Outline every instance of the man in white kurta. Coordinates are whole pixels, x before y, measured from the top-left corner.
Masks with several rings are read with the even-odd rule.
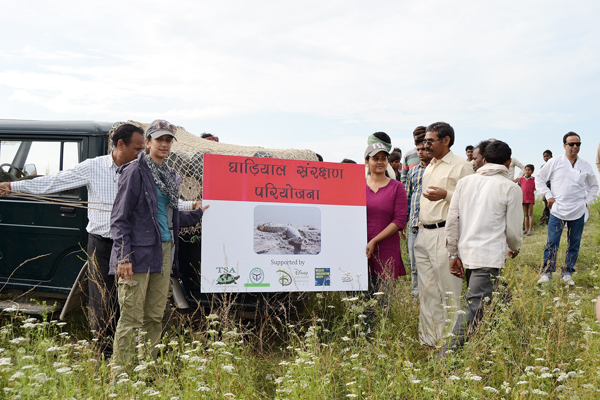
[[[442,356],[446,350],[463,345],[483,317],[483,310],[485,299],[490,300],[497,283],[496,279],[504,267],[506,259],[517,255],[522,242],[522,234],[521,227],[523,222],[522,199],[522,190],[505,176],[510,164],[511,148],[505,143],[498,140],[487,145],[484,156],[485,163],[475,174],[465,177],[458,182],[449,208],[445,230],[446,244],[450,260],[450,272],[460,278],[466,275],[467,287],[463,311],[456,320],[451,341],[444,348]]]
[[[550,217],[548,223],[548,238],[544,253],[544,263],[542,267],[542,275],[538,281],[539,285],[552,279],[552,274],[556,269],[556,262],[560,239],[564,226],[568,226],[568,245],[562,277],[563,281],[569,285],[575,285],[571,275],[575,272],[575,266],[578,256],[581,238],[585,222],[589,216],[588,206],[594,201],[598,192],[598,182],[591,165],[578,156],[581,145],[580,135],[570,131],[563,138],[563,146],[565,150],[565,155],[561,155],[549,160],[539,172],[535,178],[536,188],[539,194],[546,197],[550,211]],[[549,189],[546,183],[549,179],[553,183]]]

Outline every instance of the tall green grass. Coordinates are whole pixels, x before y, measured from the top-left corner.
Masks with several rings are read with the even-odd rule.
[[[535,227],[533,235],[524,238],[521,254],[508,262],[502,277],[507,286],[500,289],[487,308],[482,326],[464,348],[451,353],[441,361],[436,359],[437,349],[428,349],[417,342],[418,304],[412,301],[409,274],[385,289],[386,301],[377,295],[370,299],[352,293],[316,293],[307,295],[304,314],[300,317],[268,316],[252,322],[238,320],[231,314],[216,312],[197,321],[190,321],[168,328],[163,338],[158,360],[143,359],[127,370],[100,359],[99,350],[77,318],[65,324],[42,317],[33,318],[9,312],[3,313],[0,331],[0,399],[107,399],[111,398],[214,399],[525,399],[551,398],[600,399],[600,328],[594,314],[595,301],[598,295],[598,260],[600,203],[592,205],[592,217],[585,228],[574,288],[566,286],[558,278],[543,287],[536,285],[546,238],[545,227]],[[370,332],[367,322],[372,311],[377,316]]]

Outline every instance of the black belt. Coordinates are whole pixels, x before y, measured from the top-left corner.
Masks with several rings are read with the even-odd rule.
[[[103,237],[99,235],[89,233],[89,235],[93,237],[98,240],[109,243],[113,244],[113,240],[112,239]]]
[[[443,221],[438,223],[432,224],[423,224],[423,228],[428,229],[432,229],[441,228],[445,227],[446,221]]]

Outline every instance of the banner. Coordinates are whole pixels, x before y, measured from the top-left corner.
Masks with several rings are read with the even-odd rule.
[[[366,250],[366,196],[364,165],[231,156],[206,154],[204,158],[203,189],[203,205],[210,205],[202,219],[201,291],[207,293],[236,292],[337,291],[366,290],[368,285]]]

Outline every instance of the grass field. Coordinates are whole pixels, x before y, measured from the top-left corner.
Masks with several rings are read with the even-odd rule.
[[[525,238],[520,255],[508,263],[503,275],[512,296],[496,295],[487,309],[482,327],[463,349],[450,354],[442,361],[436,361],[436,351],[425,348],[417,341],[418,305],[411,300],[409,276],[404,277],[391,287],[385,305],[350,293],[315,293],[307,296],[303,315],[292,318],[269,316],[252,323],[242,323],[218,310],[199,321],[171,324],[164,336],[158,361],[142,360],[134,369],[124,370],[101,359],[80,312],[64,323],[41,317],[35,318],[5,312],[0,318],[0,398],[15,399],[137,399],[150,398],[173,399],[452,399],[535,399],[541,398],[600,399],[600,327],[595,317],[594,308],[599,289],[600,205],[598,201],[593,206],[591,217],[585,228],[574,286],[567,287],[557,278],[542,287],[536,286],[546,237],[545,227],[535,227],[534,235]],[[369,335],[365,335],[368,310],[376,312],[376,329]],[[542,205],[536,204],[535,221],[539,219]]]

